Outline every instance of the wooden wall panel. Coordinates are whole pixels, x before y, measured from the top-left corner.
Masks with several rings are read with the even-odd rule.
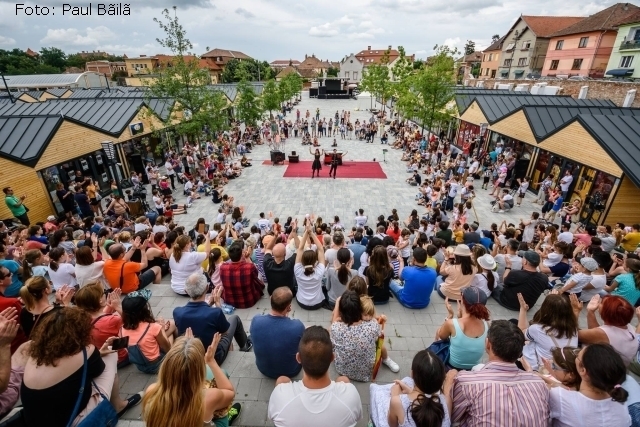
[[[528,123],[527,119],[522,111],[519,111],[490,126],[489,129],[493,131],[529,144],[534,146],[538,145]]]
[[[488,123],[488,121],[475,101],[474,101],[460,117],[460,119],[469,123],[475,124],[479,126],[482,123]]]
[[[144,132],[136,135],[136,138],[150,134],[154,131],[164,129],[164,123],[152,112],[145,107],[143,107],[131,121],[130,124],[134,123],[143,122]],[[128,125],[119,138],[110,137],[113,142],[123,142],[132,139],[132,137]]]
[[[43,183],[38,177],[35,170],[26,166],[14,163],[6,159],[0,158],[0,189],[11,186],[17,196],[26,195],[25,204],[29,209],[29,217],[32,223],[39,221],[45,221],[47,216],[52,214],[54,210]],[[2,193],[3,200],[0,204],[0,219],[4,219],[14,217],[4,202],[4,193]]]
[[[618,222],[626,224],[638,223],[638,209],[640,197],[640,189],[633,184],[627,177],[624,177],[621,182],[617,193],[611,205],[604,223],[612,225]]]
[[[568,159],[574,160],[578,162],[618,177],[622,177],[622,171],[604,150],[578,122],[573,122],[568,126],[541,142],[537,147],[560,155]]]

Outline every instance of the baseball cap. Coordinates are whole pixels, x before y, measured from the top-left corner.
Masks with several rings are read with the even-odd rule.
[[[471,286],[472,287],[467,287],[462,290],[462,297],[465,302],[470,305],[477,304],[481,304],[486,305],[488,299],[486,293],[477,287]]]
[[[210,230],[209,233],[209,240],[214,240],[218,236],[218,232],[214,230]]]
[[[47,221],[55,221],[56,219],[56,217],[52,215],[51,215],[47,217]]]
[[[388,256],[391,258],[397,258],[399,254],[398,251],[397,247],[393,246],[389,246],[385,249],[387,249]]]
[[[581,265],[588,270],[592,272],[598,269],[598,264],[595,260],[594,258],[588,257],[584,257],[580,259],[580,261]]]
[[[519,256],[525,259],[526,261],[534,266],[538,266],[540,263],[540,255],[537,253],[533,251],[529,250],[525,251],[518,251],[518,256]]]

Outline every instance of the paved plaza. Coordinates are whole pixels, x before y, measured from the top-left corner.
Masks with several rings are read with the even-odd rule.
[[[236,205],[245,206],[245,214],[254,224],[260,212],[272,212],[284,222],[287,216],[297,216],[300,220],[307,212],[320,216],[328,223],[337,214],[345,226],[352,226],[355,209],[363,208],[369,219],[369,225],[375,225],[375,219],[379,214],[389,215],[392,208],[396,208],[402,220],[407,218],[412,209],[417,208],[420,215],[425,211],[415,203],[416,187],[409,186],[404,180],[410,175],[405,172],[406,163],[400,161],[401,151],[389,149],[385,162],[380,163],[388,179],[340,179],[340,168],[337,179],[311,179],[311,169],[308,178],[282,178],[286,166],[262,165],[269,157],[269,148],[265,145],[255,148],[250,156],[253,166],[245,169],[240,179],[232,180],[225,188],[225,192],[235,197]],[[429,346],[434,340],[436,330],[446,317],[444,301],[434,292],[429,306],[422,310],[411,310],[403,307],[392,298],[388,305],[376,306],[376,311],[389,317],[384,334],[390,357],[400,365],[400,372],[396,374],[382,366],[376,382],[386,383],[409,375],[411,362],[416,352]],[[243,405],[242,414],[234,424],[240,426],[258,426],[273,425],[267,417],[268,400],[276,381],[261,375],[255,366],[255,354],[232,351],[222,366],[229,374],[236,389],[236,400]],[[477,216],[482,228],[488,228],[492,222],[500,223],[504,219],[517,225],[520,218],[528,218],[535,206],[531,202],[534,196],[528,195],[522,205],[505,214],[490,213],[488,191],[478,190],[475,202]],[[318,107],[322,117],[331,118],[338,111],[351,110],[351,119],[369,120],[369,111],[355,111],[359,104],[356,100],[311,100],[305,91],[299,107],[303,118],[307,109],[313,115]],[[185,305],[188,300],[172,293],[167,275],[160,284],[148,286],[154,294],[150,301],[156,316],[172,318],[173,308]],[[338,149],[349,151],[346,160],[383,161],[383,154],[379,138],[372,144],[354,140],[340,140],[338,135]],[[119,371],[122,395],[132,394],[145,389],[156,377],[140,373],[134,366]],[[207,198],[194,203],[188,214],[175,217],[178,223],[190,229],[199,217],[204,217],[210,224],[217,213],[217,207]],[[328,310],[308,311],[300,309],[295,301],[291,316],[300,319],[306,326],[319,325],[329,328],[331,315]],[[267,293],[253,308],[236,310],[248,332],[252,318],[269,312],[270,306]],[[369,383],[354,383],[361,396],[364,416],[357,426],[364,426],[368,423]],[[126,414],[117,426],[136,427],[145,425],[140,419],[141,406],[137,406]],[[287,140],[286,152],[297,151],[302,160],[313,160],[308,148],[300,144],[300,137]],[[516,318],[518,313],[506,310],[490,299],[487,305],[493,319]],[[320,140],[323,148],[329,151],[332,138],[325,137]],[[321,175],[328,176],[328,167],[323,167]],[[332,365],[330,372],[334,379],[337,375]],[[582,327],[587,326],[583,315],[580,322]],[[295,110],[288,117],[295,119]],[[469,217],[470,222],[474,220],[473,212]],[[531,317],[536,309],[530,311]]]

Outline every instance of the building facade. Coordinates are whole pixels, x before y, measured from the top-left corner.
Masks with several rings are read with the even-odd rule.
[[[358,83],[362,80],[363,64],[352,52],[350,55],[346,56],[340,62],[339,72],[338,76],[344,79],[350,83]]]
[[[640,79],[640,14],[636,14],[627,20],[619,25],[617,35],[606,69],[606,77],[612,76],[617,77],[627,77]]]
[[[494,78],[497,76],[498,70],[500,63],[500,56],[504,37],[501,37],[486,49],[482,53],[482,59],[480,71],[479,79],[485,79]]]

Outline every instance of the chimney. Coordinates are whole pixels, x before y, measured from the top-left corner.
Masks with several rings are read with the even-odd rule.
[[[371,50],[371,45],[370,47],[369,45],[367,50],[371,51],[369,50]]]
[[[392,49],[392,45],[389,45],[388,48],[390,51]]]
[[[635,98],[636,90],[634,89],[628,91],[624,100],[622,107],[627,108],[631,107],[633,103]]]
[[[305,59],[309,58],[308,57],[306,53],[305,55]]]

